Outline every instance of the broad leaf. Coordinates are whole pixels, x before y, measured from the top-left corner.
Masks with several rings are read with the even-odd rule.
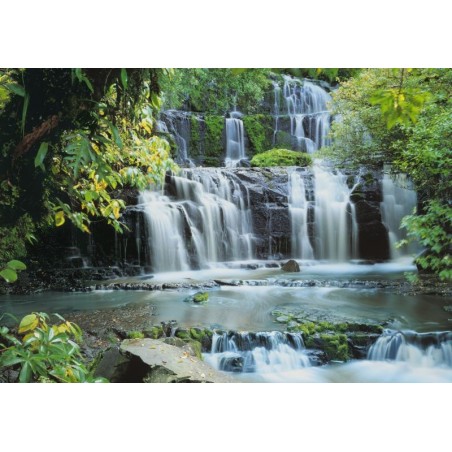
[[[26,269],[26,265],[22,262],[18,260],[12,260],[7,263],[7,267],[13,270],[24,270]]]
[[[25,332],[33,330],[37,327],[39,323],[39,319],[37,315],[35,314],[29,314],[22,319],[19,325],[19,330],[17,331],[21,334],[25,333]]]
[[[17,279],[17,274],[14,270],[7,268],[4,269],[0,271],[0,276],[2,277],[9,283],[15,282]]]

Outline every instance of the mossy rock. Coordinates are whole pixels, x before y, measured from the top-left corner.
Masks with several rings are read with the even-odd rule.
[[[175,334],[176,337],[181,339],[185,341],[187,341],[191,340],[190,334],[188,330],[182,329],[178,329]]]
[[[261,153],[270,148],[272,144],[273,134],[273,117],[269,115],[257,114],[255,115],[246,115],[243,119],[245,134],[248,139],[248,151],[250,155]]]
[[[289,149],[272,149],[263,153],[255,155],[250,162],[253,167],[262,167],[285,166],[299,166],[304,167],[312,164],[312,159],[310,155],[302,152],[287,150]]]
[[[139,331],[130,331],[128,332],[127,333],[127,338],[132,339],[142,339],[146,336],[145,335],[143,332]]]
[[[203,304],[207,302],[209,298],[209,296],[208,292],[198,292],[193,295],[186,297],[183,301],[185,302],[189,302],[199,304]]]
[[[323,348],[329,360],[346,361],[349,359],[349,350],[348,346],[347,337],[345,334],[321,334],[320,338],[323,343]]]
[[[158,339],[164,336],[163,328],[160,326],[154,326],[149,329],[143,331],[143,332],[145,336],[146,337],[154,339]]]

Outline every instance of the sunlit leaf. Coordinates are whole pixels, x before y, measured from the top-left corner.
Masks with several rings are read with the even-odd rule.
[[[19,330],[17,331],[21,334],[25,333],[25,332],[34,330],[39,324],[39,319],[37,315],[35,314],[29,314],[22,319],[19,325]]]
[[[58,211],[55,215],[55,224],[57,227],[62,226],[65,222],[65,216],[63,211]]]

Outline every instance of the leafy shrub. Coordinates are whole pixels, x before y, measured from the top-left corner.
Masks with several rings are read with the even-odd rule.
[[[45,313],[38,313],[34,312],[24,317],[19,324],[17,336],[13,334],[6,326],[0,326],[0,368],[16,367],[19,371],[19,382],[26,382],[107,382],[105,378],[93,377],[80,351],[80,347],[77,342],[81,340],[82,330],[75,324],[66,320],[57,314],[53,314],[62,322],[54,325],[49,325],[50,317]]]
[[[257,167],[287,166],[308,166],[312,164],[312,159],[309,154],[283,149],[273,149],[254,156],[251,161],[251,165]]]

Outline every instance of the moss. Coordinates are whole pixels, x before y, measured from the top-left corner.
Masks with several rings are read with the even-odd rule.
[[[198,303],[204,303],[208,301],[209,297],[209,296],[208,292],[197,292],[197,293],[193,295],[193,302]]]
[[[31,237],[35,231],[35,227],[33,221],[30,216],[27,214],[21,217],[14,226],[8,227],[0,227],[0,266],[13,259],[21,259],[27,255],[26,243],[27,237]]]
[[[293,140],[292,136],[288,133],[283,131],[279,131],[276,133],[275,140],[275,144],[282,148],[292,148],[293,144]]]
[[[347,340],[347,336],[344,334],[321,334],[320,337],[323,343],[323,348],[329,360],[347,361],[349,358],[349,352]]]
[[[205,153],[206,157],[214,157],[218,158],[222,157],[224,153],[223,136],[223,132],[224,128],[225,120],[223,116],[206,116],[205,119],[206,128],[205,147]]]
[[[182,330],[182,329],[176,331],[175,336],[185,341],[190,341],[191,339],[189,332],[186,330]]]
[[[154,326],[149,330],[145,330],[144,332],[145,336],[154,339],[159,339],[159,338],[164,336],[163,329],[161,326]]]
[[[194,340],[190,340],[187,342],[191,347],[195,355],[198,359],[203,360],[202,351],[202,346],[200,341]]]
[[[268,151],[254,156],[251,161],[251,165],[255,167],[289,166],[308,166],[312,164],[312,159],[309,154],[283,149],[272,149]]]
[[[192,115],[190,118],[190,151],[189,153],[191,157],[198,157],[201,152],[201,140],[200,127],[200,123],[197,117]]]
[[[145,337],[144,333],[140,331],[131,331],[127,332],[127,338],[132,339],[141,339]]]
[[[269,115],[258,114],[258,115],[245,116],[243,119],[245,133],[248,138],[248,142],[249,146],[248,151],[250,155],[261,153],[269,149],[272,143],[273,131],[272,122],[273,124],[273,118]]]

